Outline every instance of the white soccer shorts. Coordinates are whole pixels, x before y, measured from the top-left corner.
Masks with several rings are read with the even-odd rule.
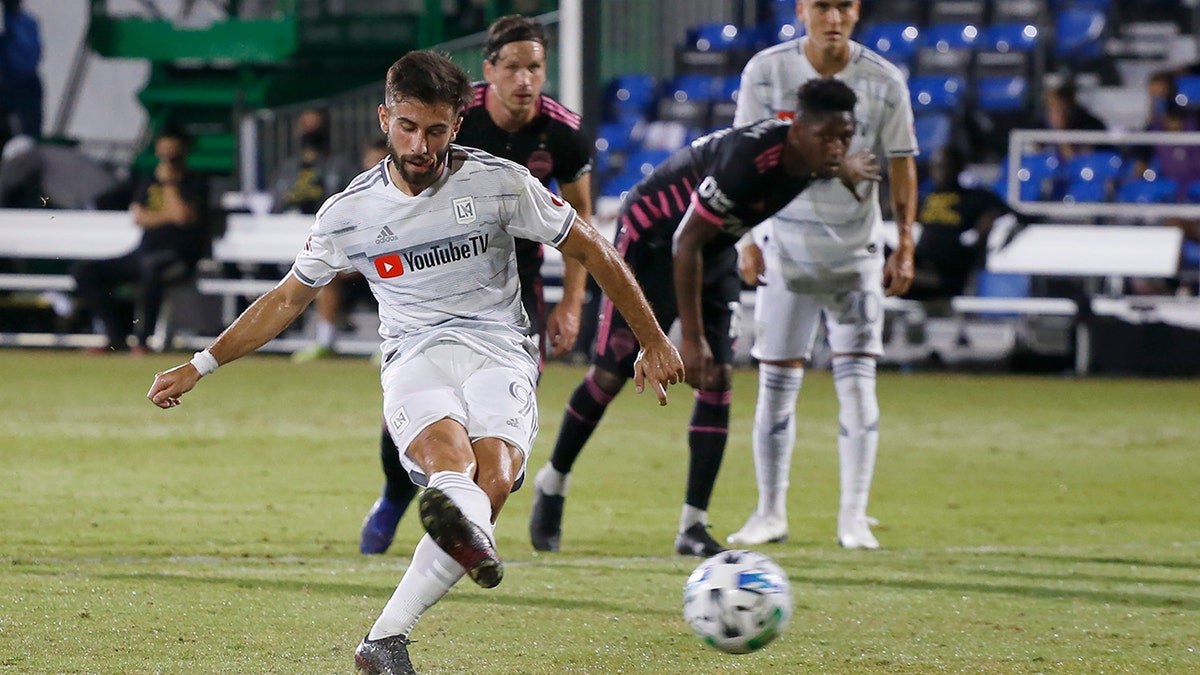
[[[810,360],[820,321],[824,317],[828,342],[833,353],[883,355],[882,335],[884,319],[882,277],[882,260],[874,257],[855,262],[849,268],[840,270],[835,280],[819,277],[793,277],[790,285],[782,273],[778,258],[766,256],[766,285],[757,288],[754,311],[755,329],[751,355],[761,361]]]
[[[424,470],[408,457],[406,450],[420,432],[437,421],[448,418],[459,422],[466,430],[471,442],[490,437],[499,438],[520,451],[525,457],[515,485],[521,484],[532,446],[538,431],[538,412],[535,383],[529,368],[501,363],[461,344],[452,342],[438,342],[400,362],[387,365],[381,373],[385,422],[400,453],[401,464],[419,486],[426,484]]]

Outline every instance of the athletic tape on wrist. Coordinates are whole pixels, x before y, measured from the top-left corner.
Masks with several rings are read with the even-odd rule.
[[[208,350],[204,350],[195,353],[190,362],[197,370],[201,376],[209,375],[217,369],[219,365],[214,356]]]

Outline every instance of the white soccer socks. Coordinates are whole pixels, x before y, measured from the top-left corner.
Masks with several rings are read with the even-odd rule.
[[[839,425],[838,446],[840,462],[840,506],[838,522],[839,541],[848,548],[878,548],[878,544],[870,532],[866,519],[866,512],[878,448],[880,415],[876,391],[876,362],[874,358],[862,356],[834,356],[832,363],[834,383],[839,402]]]
[[[465,569],[439,547],[429,535],[425,534],[418,543],[409,566],[396,589],[368,634],[368,638],[374,640],[393,635],[408,635],[424,612],[446,595],[449,591],[465,574]]]
[[[791,463],[795,440],[795,409],[804,374],[803,368],[796,368],[759,364],[759,383],[752,442],[759,496],[757,514],[786,522],[786,505]]]
[[[537,473],[534,480],[536,488],[544,494],[552,496],[566,496],[569,485],[569,481],[570,475],[559,472],[549,463],[546,463]]]

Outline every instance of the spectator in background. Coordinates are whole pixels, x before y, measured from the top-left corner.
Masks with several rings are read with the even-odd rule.
[[[130,210],[134,223],[144,231],[138,247],[126,255],[113,259],[80,262],[73,269],[78,296],[103,326],[109,342],[105,347],[88,349],[91,354],[125,350],[131,326],[121,318],[120,303],[116,296],[116,287],[128,283],[136,284],[136,291],[132,354],[148,353],[147,338],[153,333],[167,285],[191,274],[197,262],[206,252],[205,209],[207,202],[207,186],[203,177],[188,170],[186,162],[191,140],[182,131],[164,130],[155,138],[154,149],[158,162],[152,176],[137,188]]]
[[[362,275],[356,272],[345,272],[337,275],[317,296],[314,303],[317,314],[315,322],[316,343],[293,354],[292,358],[293,362],[306,362],[336,355],[335,343],[339,326],[343,319],[343,305],[349,293],[356,291],[365,298],[373,299]],[[364,148],[361,159],[361,167],[364,172],[374,169],[388,154],[386,137],[377,137],[368,142]]]
[[[962,294],[972,273],[983,265],[989,233],[996,219],[1009,211],[1007,205],[991,190],[975,187],[964,187],[960,179],[965,163],[961,153],[950,145],[934,153],[930,163],[930,170],[935,188],[920,202],[917,219],[922,227],[922,233],[916,244],[914,255],[915,273],[912,287],[901,297],[917,300],[947,299]]]
[[[15,135],[41,136],[43,119],[43,88],[38,69],[42,54],[39,26],[35,18],[21,7],[21,0],[3,0],[3,29],[0,36],[0,109],[3,115],[2,142]]]
[[[99,198],[117,187],[118,181],[112,172],[96,163],[73,147],[38,143],[32,136],[21,135],[11,138],[4,146],[0,159],[0,208],[31,208],[96,209]]]
[[[1067,80],[1059,84],[1047,86],[1044,93],[1044,104],[1045,114],[1043,122],[1045,128],[1053,130],[1067,130],[1104,131],[1107,127],[1103,122],[1077,101],[1077,92],[1073,82]],[[1060,159],[1065,162],[1077,155],[1091,150],[1092,146],[1085,144],[1059,143],[1057,149]]]
[[[282,161],[272,187],[274,213],[296,212],[304,214],[315,214],[327,197],[342,190],[355,173],[347,161],[331,152],[329,123],[326,111],[313,107],[302,112],[297,121],[296,130],[299,153]]]

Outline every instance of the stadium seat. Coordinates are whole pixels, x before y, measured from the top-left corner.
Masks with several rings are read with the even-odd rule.
[[[1196,75],[1184,75],[1176,78],[1176,103],[1186,108],[1194,110],[1200,109],[1200,76]]]
[[[1157,178],[1153,180],[1139,178],[1122,184],[1118,190],[1117,197],[1119,202],[1142,203],[1175,203],[1178,190],[1178,185],[1176,181],[1166,178]]]
[[[752,33],[748,31],[741,31],[736,25],[725,23],[703,23],[688,29],[687,40],[687,47],[702,52],[736,50],[754,47]]]
[[[641,173],[627,169],[615,176],[603,182],[601,189],[601,196],[608,197],[620,197],[626,192],[634,187],[643,177]]]
[[[722,80],[708,75],[687,74],[677,76],[665,84],[661,91],[657,106],[657,115],[660,120],[678,121],[690,126],[705,128],[709,127],[709,117],[710,109]]]
[[[932,75],[924,75],[909,79],[910,93],[914,112],[918,113],[922,112],[953,111],[958,105],[960,97],[965,91],[965,82],[961,77]]]
[[[865,28],[861,37],[861,42],[868,47],[886,58],[894,64],[906,70],[910,68],[919,43],[920,32],[917,26],[909,22],[894,22],[890,23],[874,24]]]
[[[1111,151],[1097,151],[1076,156],[1068,161],[1064,171],[1067,181],[1064,201],[1072,202],[1099,202],[1106,201],[1109,195],[1110,183],[1119,175],[1124,162],[1118,153]]]
[[[1073,6],[1058,12],[1055,21],[1055,51],[1058,56],[1068,60],[1090,60],[1103,56],[1103,37],[1107,24],[1106,12],[1102,9]]]
[[[925,46],[943,52],[958,49],[972,49],[978,41],[980,36],[980,30],[976,24],[968,23],[941,23],[930,25],[922,31],[923,35],[922,41]]]
[[[984,30],[979,43],[979,47],[1003,53],[1017,51],[1031,51],[1037,48],[1039,35],[1037,26],[1033,24],[1022,22],[998,24],[990,26]]]
[[[1020,187],[1020,198],[1024,201],[1036,201],[1044,199],[1050,194],[1053,181],[1060,175],[1061,163],[1056,153],[1047,151],[1022,156],[1020,169],[1018,170],[1017,177]],[[1008,199],[1008,162],[1007,158],[1002,162],[999,176],[993,190],[1003,199]]]
[[[879,23],[905,22],[920,26],[926,24],[926,16],[927,0],[889,0],[885,2],[874,2],[864,3],[862,9],[862,24]]]
[[[738,93],[740,88],[740,75],[731,75],[723,78],[717,83],[717,92],[712,105],[710,123],[710,128],[721,128],[731,126],[734,121]]]
[[[629,173],[638,174],[642,177],[648,175],[660,164],[667,160],[671,156],[672,151],[664,149],[641,149],[630,154],[627,160],[625,172]]]
[[[645,119],[657,95],[657,83],[654,77],[648,74],[635,73],[618,76],[611,81],[605,92],[605,107],[609,120],[640,120]]]
[[[1028,82],[1025,77],[987,77],[981,79],[977,82],[976,101],[980,110],[998,112],[1010,112],[1021,111],[1027,106]]]
[[[1032,281],[1030,275],[1016,274],[994,273],[986,270],[978,270],[976,278],[976,295],[982,297],[1005,297],[1012,298],[1029,297],[1032,289]]]
[[[950,144],[952,124],[950,115],[945,113],[930,113],[916,116],[914,120],[914,129],[922,159],[927,160],[936,152]]]

